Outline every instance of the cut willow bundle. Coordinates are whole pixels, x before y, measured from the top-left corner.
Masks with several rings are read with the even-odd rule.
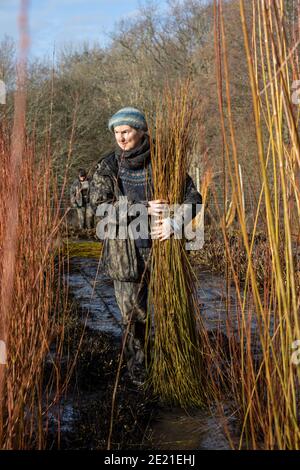
[[[184,406],[202,406],[206,395],[203,378],[206,374],[204,370],[203,352],[201,348],[200,333],[200,318],[196,297],[194,277],[185,249],[185,240],[171,238],[164,241],[153,240],[151,274],[149,289],[149,308],[153,304],[154,316],[148,315],[149,322],[154,321],[154,343],[152,347],[152,358],[149,365],[149,381],[155,393],[159,394],[162,399]],[[157,106],[155,122],[155,143],[151,155],[154,192],[154,199],[165,199],[171,204],[183,203],[188,158],[193,146],[191,128],[194,112],[194,102],[186,84],[177,87],[175,93],[168,88],[164,94],[164,100]]]

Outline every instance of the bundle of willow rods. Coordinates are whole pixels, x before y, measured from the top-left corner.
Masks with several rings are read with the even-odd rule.
[[[149,321],[154,321],[154,343],[152,347],[152,356],[149,366],[149,383],[153,389],[163,400],[183,406],[200,406],[204,404],[206,394],[204,378],[206,374],[199,328],[200,324],[194,277],[185,249],[185,240],[172,237],[163,241],[153,240],[151,274],[149,289],[149,309],[152,304],[154,311],[153,318],[149,315]],[[151,158],[154,189],[154,199],[165,199],[171,204],[181,204],[184,199],[185,184],[189,155],[193,145],[191,127],[195,108],[187,84],[177,86],[176,92],[166,89],[163,101],[157,106],[155,122],[155,146],[153,146]]]

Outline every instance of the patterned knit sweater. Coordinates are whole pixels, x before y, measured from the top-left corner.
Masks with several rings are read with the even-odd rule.
[[[138,169],[129,169],[124,167],[120,161],[119,164],[119,176],[121,189],[123,193],[128,199],[128,201],[136,203],[145,203],[152,199],[152,195],[153,191],[151,175],[151,163],[148,164],[146,168]],[[139,238],[136,240],[136,244],[137,248],[146,248],[151,246],[151,243],[149,229],[149,219],[148,222],[148,231],[149,235],[148,239]]]

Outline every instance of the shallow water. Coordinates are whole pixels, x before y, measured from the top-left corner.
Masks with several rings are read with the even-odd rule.
[[[87,326],[98,331],[108,332],[116,336],[121,336],[121,315],[115,299],[114,293],[113,282],[99,268],[97,259],[82,257],[72,257],[70,260],[69,274],[66,279],[68,283],[71,295],[79,302],[80,306],[86,313],[86,322]],[[207,271],[199,270],[197,274],[198,283],[197,290],[202,317],[208,330],[216,330],[220,328],[226,333],[226,288],[224,280],[220,277]],[[231,302],[231,319],[235,304],[233,287],[230,298]]]
[[[171,408],[160,411],[151,424],[152,430],[151,441],[155,449],[176,450],[176,449],[191,450],[230,450],[230,446],[221,425],[221,421],[216,416],[205,410],[195,410],[189,413],[179,408]]]
[[[94,259],[73,257],[70,261],[70,272],[67,279],[71,295],[79,302],[81,308],[86,314],[83,320],[89,328],[111,334],[117,337],[121,337],[121,315],[115,299],[113,285],[112,281],[102,272],[98,268],[98,261]]]
[[[229,444],[221,425],[221,420],[217,417],[217,413],[212,414],[208,411],[196,410],[188,413],[181,409],[165,407],[160,409],[159,414],[152,418],[149,427],[149,441],[154,448],[161,449],[230,449]],[[121,315],[115,299],[112,281],[98,268],[98,261],[94,259],[75,257],[70,259],[70,272],[67,279],[71,295],[78,301],[85,314],[83,320],[89,328],[113,335],[118,340],[121,336]],[[198,281],[197,289],[201,313],[206,327],[210,332],[219,329],[226,334],[226,285],[222,278],[206,271],[199,271],[197,275]],[[233,321],[237,328],[237,321],[234,315],[234,288],[230,291],[231,309]]]

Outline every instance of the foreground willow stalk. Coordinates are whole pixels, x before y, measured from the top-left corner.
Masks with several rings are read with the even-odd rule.
[[[293,356],[295,341],[300,337],[299,322],[299,300],[300,296],[299,267],[296,257],[295,237],[299,236],[299,150],[300,146],[298,133],[299,115],[292,103],[292,79],[299,73],[293,52],[300,42],[292,43],[290,29],[297,27],[299,10],[295,10],[294,19],[288,21],[287,12],[292,5],[287,1],[260,0],[252,3],[252,16],[244,0],[239,0],[243,36],[251,90],[255,132],[259,165],[254,168],[260,173],[261,185],[253,226],[247,229],[246,222],[241,207],[242,197],[235,171],[240,159],[233,122],[227,47],[222,6],[223,1],[215,1],[215,11],[218,15],[220,35],[220,47],[223,52],[228,122],[232,155],[230,159],[230,143],[224,122],[225,114],[220,106],[224,142],[229,173],[238,213],[240,235],[245,248],[247,263],[247,272],[243,300],[240,296],[240,285],[236,283],[237,297],[239,301],[238,324],[236,353],[230,364],[232,394],[242,424],[238,448],[265,449],[300,449],[299,404],[299,363]],[[257,261],[253,247],[258,230],[265,234],[265,251],[261,250],[264,266],[263,288],[261,288],[255,267]],[[224,230],[228,259],[234,278],[238,278],[228,246],[227,236]],[[228,336],[233,338],[234,330],[229,325]],[[219,89],[223,88],[220,80]]]
[[[201,327],[199,313],[197,305],[193,273],[184,248],[185,241],[173,238],[163,241],[153,240],[153,250],[149,301],[154,307],[154,352],[150,368],[150,381],[155,393],[159,394],[165,400],[185,406],[193,405],[202,406],[206,394],[202,380],[203,374],[203,365],[200,336]],[[189,96],[186,86],[180,86],[172,95],[170,90],[166,90],[164,101],[157,109],[155,127],[156,144],[152,151],[152,167],[155,199],[166,199],[171,204],[182,203],[184,193],[189,151],[191,150],[191,126],[193,115],[193,102]]]

